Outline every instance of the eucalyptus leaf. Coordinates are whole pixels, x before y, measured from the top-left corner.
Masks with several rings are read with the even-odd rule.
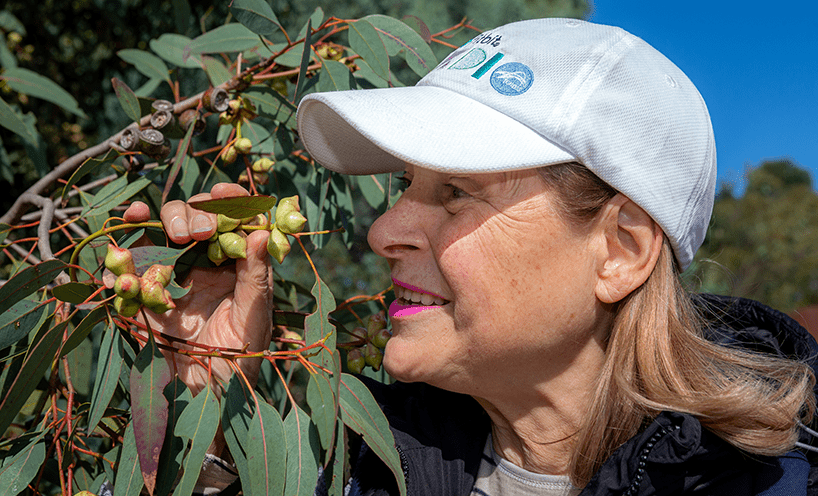
[[[237,23],[230,23],[216,28],[203,34],[192,40],[185,50],[185,57],[189,54],[221,53],[236,52],[250,49],[260,44],[259,36],[244,25]]]
[[[239,22],[253,32],[261,36],[269,36],[273,34],[281,28],[281,26],[273,10],[267,1],[263,0],[233,0],[230,6],[230,10]]]
[[[118,51],[117,55],[126,62],[132,64],[141,73],[151,79],[161,79],[171,83],[169,75],[169,69],[159,57],[149,52],[136,49],[124,49]]]
[[[50,79],[27,69],[26,68],[8,68],[3,72],[2,77],[11,88],[16,91],[51,102],[76,115],[84,118],[88,116],[79,108],[78,103],[74,97],[56,83]]]
[[[164,60],[178,67],[191,68],[199,68],[204,67],[200,56],[191,54],[185,57],[185,47],[191,44],[192,39],[186,36],[175,33],[164,33],[156,39],[151,40],[149,44],[151,50]]]
[[[22,119],[19,113],[13,109],[0,97],[0,125],[12,132],[18,135],[30,144],[37,144],[37,136],[31,132]]]

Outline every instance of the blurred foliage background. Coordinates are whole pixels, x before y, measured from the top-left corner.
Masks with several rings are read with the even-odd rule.
[[[228,2],[189,2],[185,0],[76,0],[69,2],[46,0],[34,7],[23,0],[8,0],[0,12],[0,65],[3,69],[17,67],[29,69],[52,79],[72,94],[89,117],[81,118],[50,103],[17,93],[0,79],[0,96],[11,106],[36,117],[42,139],[37,150],[8,131],[0,127],[0,188],[9,193],[0,198],[0,211],[6,211],[16,197],[61,161],[117,132],[127,124],[110,83],[112,77],[118,77],[140,93],[171,99],[169,88],[158,86],[118,57],[116,51],[126,48],[147,49],[151,39],[171,30],[185,35],[214,28],[230,20]],[[808,172],[786,159],[763,162],[749,172],[748,188],[739,195],[728,185],[720,186],[710,231],[692,267],[684,275],[693,290],[752,297],[787,312],[818,303],[818,198]],[[327,3],[320,0],[272,0],[272,6],[286,29],[297,29],[317,7],[339,18],[354,18],[377,12],[403,19],[420,31],[439,32],[467,17],[475,27],[487,28],[522,18],[553,16],[585,18],[591,9],[586,0],[408,0],[400,2],[373,0]],[[365,230],[359,229],[346,243],[336,234],[316,259],[333,292],[341,298],[384,290],[390,284],[386,264],[368,249]],[[362,225],[369,225],[378,214],[358,194],[355,209]],[[311,276],[303,257],[294,256],[282,270],[305,275],[305,285],[309,285]],[[450,41],[455,47],[473,37],[473,31],[461,30],[455,33]],[[416,76],[410,71],[399,72],[402,83],[412,84]],[[440,60],[449,48],[435,45],[436,54]],[[201,71],[190,71],[190,78],[202,78]],[[190,87],[201,87],[201,81],[190,80]],[[9,259],[3,255],[0,265],[8,265]]]

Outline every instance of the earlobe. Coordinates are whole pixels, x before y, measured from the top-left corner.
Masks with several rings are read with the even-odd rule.
[[[598,266],[598,277],[596,291],[597,298],[604,303],[614,303],[620,301],[644,283],[654,268],[660,252],[664,235],[660,226],[640,207],[623,195],[618,194],[606,206],[601,215],[599,227],[603,236],[604,250],[600,251],[601,255]]]

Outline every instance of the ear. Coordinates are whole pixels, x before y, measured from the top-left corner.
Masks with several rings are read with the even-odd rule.
[[[600,251],[600,257],[598,263],[596,293],[597,298],[604,303],[614,303],[621,300],[644,283],[653,270],[661,250],[664,235],[662,229],[644,210],[622,194],[617,194],[603,209],[597,227],[603,242],[604,249]]]

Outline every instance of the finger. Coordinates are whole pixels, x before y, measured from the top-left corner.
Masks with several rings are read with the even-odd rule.
[[[170,240],[178,244],[185,244],[191,241],[190,229],[188,225],[186,204],[180,200],[174,200],[165,204],[160,211],[160,218],[164,226],[166,232]]]
[[[273,289],[270,283],[269,275],[271,271],[270,258],[266,250],[266,245],[268,233],[264,231],[254,231],[247,238],[246,259],[236,259],[236,285],[230,319],[234,329],[245,329],[244,341],[250,343],[248,350],[254,351],[266,350],[270,344],[272,328],[272,308],[270,294]]]
[[[216,232],[217,226],[217,215],[194,208],[188,204],[186,207],[186,214],[188,221],[188,228],[191,238],[198,241],[203,241],[208,239]],[[212,199],[212,195],[208,193],[201,193],[190,198],[189,202],[202,201]]]
[[[211,190],[212,197],[215,199],[232,197],[243,196],[249,196],[249,192],[241,186],[235,183],[216,183]]]
[[[150,209],[146,203],[139,201],[134,201],[126,210],[123,215],[125,222],[132,223],[144,222],[150,220]]]

